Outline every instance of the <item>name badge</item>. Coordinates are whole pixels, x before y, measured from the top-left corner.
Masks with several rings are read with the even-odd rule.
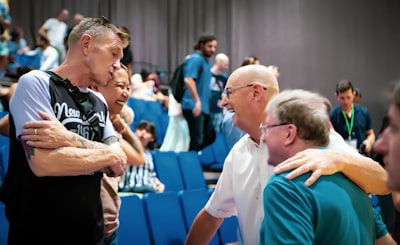
[[[353,140],[345,140],[346,143],[350,146],[355,149],[357,149],[357,140],[355,139],[351,139]]]

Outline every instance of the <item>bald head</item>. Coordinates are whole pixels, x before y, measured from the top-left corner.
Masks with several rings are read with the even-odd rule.
[[[215,57],[215,61],[218,62],[229,62],[229,58],[226,54],[222,53],[218,53]]]
[[[222,72],[225,72],[229,67],[229,58],[226,54],[222,53],[218,53],[215,57],[215,61],[212,69],[214,74],[218,74]]]
[[[234,86],[243,86],[251,83],[256,82],[266,85],[267,89],[272,91],[276,94],[279,93],[279,86],[277,80],[273,74],[270,69],[265,66],[261,65],[251,65],[245,66],[240,67],[233,72],[230,76],[227,83],[227,87]]]

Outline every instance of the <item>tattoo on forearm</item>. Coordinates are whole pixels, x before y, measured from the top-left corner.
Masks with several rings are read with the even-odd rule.
[[[27,147],[26,155],[28,160],[31,160],[31,156],[34,156],[35,150],[35,148],[33,147],[29,147],[28,149]]]
[[[111,136],[103,140],[104,144],[109,145],[116,143],[119,141],[118,137],[114,136]]]
[[[78,148],[91,149],[103,149],[107,147],[108,146],[104,143],[92,141],[82,137],[74,133],[73,132],[71,139],[73,142],[77,142],[77,146]]]

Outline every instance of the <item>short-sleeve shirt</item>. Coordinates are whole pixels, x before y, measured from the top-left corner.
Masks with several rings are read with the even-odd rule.
[[[42,27],[46,30],[52,46],[53,46],[58,49],[60,49],[64,48],[64,40],[67,35],[67,30],[68,28],[66,23],[61,21],[59,21],[55,18],[51,18],[46,20]]]
[[[372,122],[370,114],[367,108],[357,104],[354,104],[354,124],[352,130],[351,139],[357,139],[357,149],[360,147],[361,143],[365,140],[366,136],[366,131],[372,129]],[[337,133],[339,133],[346,141],[349,137],[348,130],[346,122],[340,106],[336,106],[330,113],[330,119],[333,126]],[[347,118],[349,123],[350,123],[351,118]]]
[[[183,72],[185,78],[191,78],[195,80],[196,87],[201,103],[202,112],[205,114],[210,114],[210,95],[211,97],[210,84],[211,76],[212,76],[210,64],[206,58],[198,52],[194,52],[196,53],[191,54],[189,58],[184,61]],[[184,94],[182,99],[181,106],[183,110],[191,110],[195,107],[195,102],[189,91],[184,84]]]
[[[307,173],[292,180],[287,180],[286,176],[290,171],[277,175],[273,175],[270,179],[264,191],[264,210],[265,216],[260,231],[260,244],[324,244],[328,245],[345,244],[360,245],[375,244],[375,221],[371,205],[367,194],[342,174],[340,173],[328,176],[322,176],[310,187],[305,186],[304,182],[310,177],[311,173]]]
[[[103,175],[101,171],[75,176],[48,176],[40,177],[35,175],[32,171],[25,155],[23,147],[19,139],[25,122],[36,120],[42,120],[38,114],[39,110],[50,114],[62,123],[68,130],[78,134],[87,139],[100,141],[111,136],[115,136],[115,132],[108,116],[108,110],[104,98],[88,89],[80,89],[88,97],[99,117],[99,125],[102,130],[102,138],[91,129],[84,114],[80,112],[75,102],[69,94],[66,88],[50,79],[49,75],[43,71],[35,70],[22,76],[19,80],[18,86],[10,103],[10,163],[3,186],[3,198],[6,204],[6,212],[10,222],[10,230],[9,239],[19,244],[27,237],[32,244],[48,243],[50,241],[55,244],[96,244],[103,238],[103,213],[100,195],[100,181]],[[51,164],[58,164],[56,161]]]
[[[210,101],[210,112],[213,113],[220,113],[222,112],[222,108],[218,106],[218,101],[221,100],[221,96],[224,88],[227,82],[228,76],[224,73],[222,73],[217,75],[212,73],[212,77],[210,83],[211,96]]]

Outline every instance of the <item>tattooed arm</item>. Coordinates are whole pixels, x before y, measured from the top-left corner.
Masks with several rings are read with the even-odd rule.
[[[30,166],[35,175],[40,176],[61,176],[89,174],[97,170],[110,167],[115,176],[122,174],[126,161],[126,156],[119,145],[117,137],[113,136],[106,138],[103,143],[88,140],[68,130],[56,119],[43,112],[39,112],[40,116],[45,120],[28,122],[24,124],[24,128],[21,133],[21,140],[24,146]]]

